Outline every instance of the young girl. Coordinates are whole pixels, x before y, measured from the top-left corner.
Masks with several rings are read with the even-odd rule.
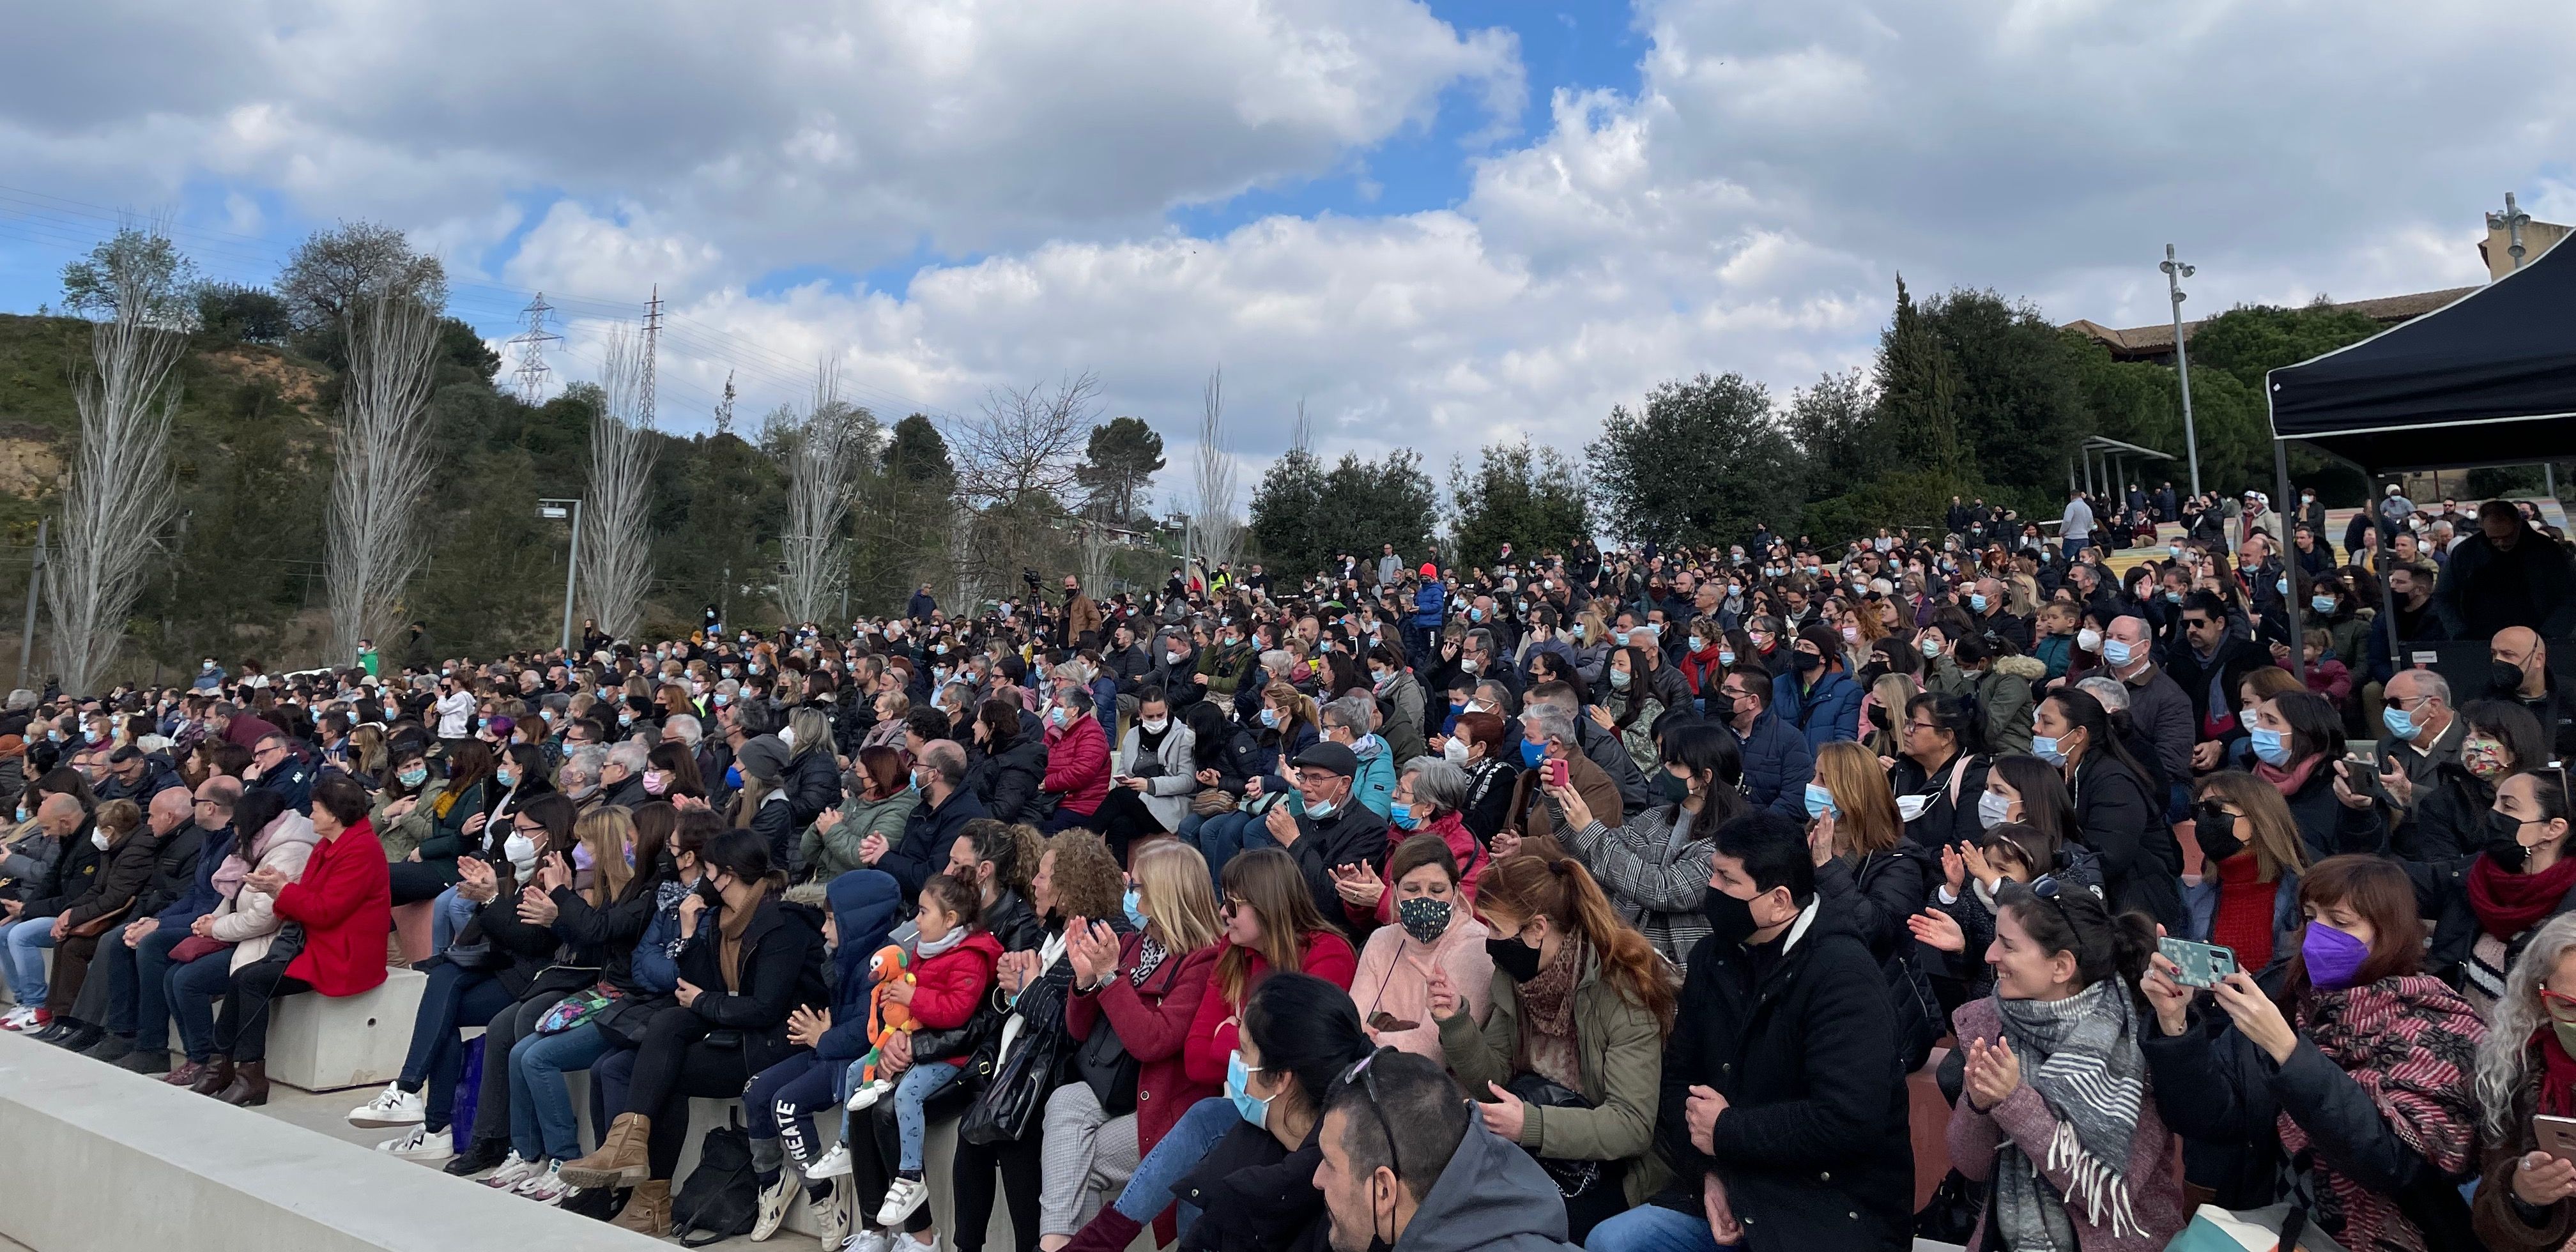
[[[980,925],[980,893],[974,885],[944,874],[927,879],[919,895],[916,919],[919,959],[911,980],[894,984],[886,993],[891,1001],[908,1006],[917,1023],[914,1039],[926,1042],[930,1032],[954,1032],[968,1023],[992,985],[1002,945]],[[923,1173],[926,1124],[922,1105],[956,1079],[966,1055],[915,1055],[893,1091],[899,1135],[898,1171],[875,1218],[877,1227],[900,1228],[930,1197]]]

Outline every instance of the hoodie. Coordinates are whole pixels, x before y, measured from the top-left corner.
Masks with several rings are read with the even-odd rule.
[[[860,868],[831,879],[824,887],[840,940],[831,957],[835,968],[832,1017],[834,1024],[817,1043],[816,1055],[824,1060],[847,1062],[865,1054],[871,1048],[867,1038],[868,1004],[872,984],[867,974],[868,961],[885,945],[893,928],[902,920],[904,905],[900,884],[888,873]]]
[[[1529,1153],[1486,1130],[1479,1119],[1470,1118],[1464,1138],[1392,1246],[1392,1252],[1562,1252],[1576,1247],[1566,1241],[1568,1219],[1556,1185]]]

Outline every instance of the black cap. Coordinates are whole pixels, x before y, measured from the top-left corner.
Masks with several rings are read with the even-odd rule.
[[[1358,766],[1358,760],[1351,747],[1328,741],[1320,741],[1298,755],[1291,764],[1298,768],[1319,768],[1344,777],[1355,776]]]

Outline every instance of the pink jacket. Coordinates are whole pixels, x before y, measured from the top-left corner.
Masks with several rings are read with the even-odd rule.
[[[1365,1025],[1379,1012],[1416,1024],[1411,1029],[1367,1029],[1372,1040],[1447,1065],[1438,1026],[1427,1007],[1431,970],[1440,969],[1465,1002],[1463,1010],[1479,1021],[1486,1015],[1494,966],[1485,944],[1491,933],[1462,906],[1453,908],[1451,926],[1429,947],[1416,942],[1401,925],[1380,926],[1368,939],[1349,988]]]

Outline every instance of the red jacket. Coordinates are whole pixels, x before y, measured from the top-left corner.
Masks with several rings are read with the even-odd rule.
[[[1464,825],[1458,812],[1443,813],[1425,827],[1407,832],[1391,829],[1386,858],[1379,865],[1381,881],[1386,885],[1374,909],[1363,909],[1344,900],[1344,911],[1355,928],[1355,933],[1365,934],[1375,927],[1393,922],[1394,883],[1387,873],[1397,846],[1406,838],[1422,834],[1437,834],[1443,838],[1460,870],[1459,886],[1466,906],[1472,910],[1478,878],[1490,861],[1487,850]]]
[[[1087,816],[1095,813],[1108,794],[1110,767],[1109,747],[1106,733],[1096,716],[1073,717],[1065,729],[1049,728],[1045,738],[1049,758],[1040,790],[1061,795],[1061,810]]]
[[[291,961],[285,974],[305,981],[325,996],[354,996],[386,981],[386,935],[392,930],[388,866],[369,820],[361,819],[333,839],[319,841],[296,882],[285,885],[277,895],[273,909],[279,917],[304,925],[304,950]]]
[[[992,984],[1002,944],[988,931],[977,929],[948,951],[921,962],[913,971],[916,986],[908,1009],[924,1028],[948,1031],[966,1025]]]
[[[1237,1045],[1240,1003],[1228,1003],[1212,966],[1209,990],[1201,997],[1184,1051],[1185,1075],[1193,1082],[1215,1087],[1223,1082],[1229,1058]],[[1356,955],[1347,940],[1335,931],[1308,932],[1301,945],[1302,972],[1324,979],[1347,991],[1356,973]],[[1247,996],[1270,969],[1258,951],[1249,951],[1249,972],[1243,983]],[[1228,941],[1217,945],[1218,955],[1233,945]]]
[[[1134,966],[1143,937],[1131,933],[1121,942],[1120,971],[1096,994],[1077,994],[1066,1003],[1067,1032],[1076,1040],[1087,1040],[1104,1014],[1127,1053],[1139,1062],[1137,1128],[1140,1152],[1150,1152],[1181,1114],[1198,1100],[1218,1094],[1218,1085],[1191,1080],[1186,1071],[1182,1047],[1209,987],[1219,947],[1215,943],[1192,953],[1169,955],[1140,988],[1125,973]]]

